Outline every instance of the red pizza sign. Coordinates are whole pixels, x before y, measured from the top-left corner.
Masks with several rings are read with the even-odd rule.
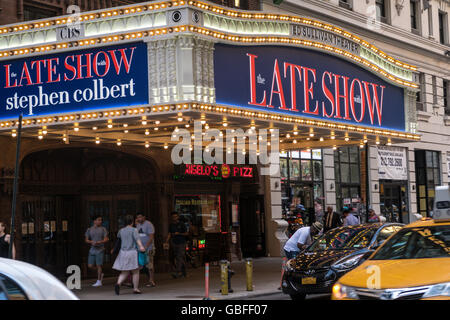
[[[228,164],[216,165],[192,164],[186,164],[182,173],[187,176],[207,176],[211,177],[232,178],[254,178],[254,168],[249,166],[227,165]]]

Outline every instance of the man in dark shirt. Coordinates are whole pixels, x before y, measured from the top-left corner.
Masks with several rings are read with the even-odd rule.
[[[170,243],[174,256],[175,260],[175,265],[176,269],[174,274],[171,275],[175,278],[182,276],[186,277],[186,263],[185,259],[186,251],[186,239],[188,235],[188,231],[186,227],[185,223],[180,221],[179,216],[177,212],[172,212],[171,217],[172,222],[169,226],[169,233],[166,242],[166,244]]]
[[[327,207],[327,211],[323,219],[323,233],[324,233],[330,230],[341,226],[342,222],[340,217],[338,213],[334,212],[332,207]]]

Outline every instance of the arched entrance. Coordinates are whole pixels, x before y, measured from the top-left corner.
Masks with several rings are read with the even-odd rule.
[[[105,273],[109,273],[112,264],[110,250],[116,238],[117,232],[124,224],[124,218],[128,215],[134,215],[138,212],[144,212],[155,225],[159,225],[158,198],[155,191],[157,169],[148,161],[139,157],[111,150],[92,148],[61,148],[36,152],[25,157],[21,165],[21,174],[18,218],[19,234],[18,232],[19,253],[23,260],[40,266],[57,275],[63,276],[68,265],[80,265],[85,276],[88,247],[84,242],[84,233],[91,224],[94,216],[99,215],[103,216],[104,225],[108,230],[111,241],[106,245],[105,260]]]

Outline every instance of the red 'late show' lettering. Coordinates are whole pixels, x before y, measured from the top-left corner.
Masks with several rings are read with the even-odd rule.
[[[325,71],[319,76],[316,69],[298,65],[287,62],[281,62],[278,58],[274,60],[270,92],[267,92],[267,84],[257,71],[257,55],[247,53],[249,60],[250,97],[248,104],[253,106],[264,107],[295,112],[301,112],[308,115],[314,115],[348,121],[363,122],[368,111],[370,124],[382,125],[382,114],[385,86],[374,83],[363,81],[357,78],[350,79],[350,77]],[[297,104],[298,90],[299,85],[303,85],[303,106],[299,108]],[[283,78],[289,82],[290,101],[286,102],[286,93],[283,83]],[[321,102],[315,95],[319,88],[326,100]],[[257,92],[257,86],[265,88]],[[283,73],[280,73],[280,64],[282,64]],[[262,100],[258,100],[257,96],[262,96]],[[266,102],[269,95],[269,103]],[[322,80],[317,82],[318,77]]]
[[[97,52],[94,56],[94,53],[83,53],[71,55],[62,58],[56,57],[44,59],[40,58],[32,61],[26,60],[20,66],[11,64],[6,64],[3,66],[5,74],[5,88],[11,88],[24,86],[28,86],[60,82],[61,80],[68,81],[87,79],[94,77],[94,75],[101,78],[107,76],[111,71],[116,75],[123,73],[130,73],[133,59],[136,47],[131,47]]]

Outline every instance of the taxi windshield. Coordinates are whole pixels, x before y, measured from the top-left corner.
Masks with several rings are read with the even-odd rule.
[[[439,258],[444,257],[450,257],[450,225],[444,225],[440,226],[407,228],[401,230],[397,233],[381,247],[379,251],[375,253],[371,260],[384,260],[407,259]]]
[[[310,246],[307,250],[311,252],[316,251],[340,250],[349,249],[355,249],[368,247],[377,229],[373,228],[364,227],[362,228],[343,228],[332,230],[324,234],[314,242]]]

